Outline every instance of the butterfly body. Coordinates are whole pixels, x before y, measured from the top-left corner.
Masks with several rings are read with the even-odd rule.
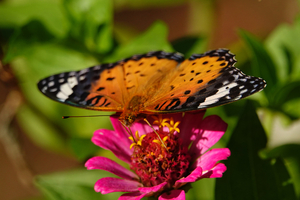
[[[185,60],[181,54],[177,53],[167,53],[162,51],[152,52],[142,55],[138,55],[110,64],[104,64],[77,71],[67,72],[54,75],[40,81],[38,84],[39,89],[47,96],[57,101],[82,108],[103,111],[114,111],[120,113],[120,120],[124,125],[129,126],[137,119],[146,115],[175,112],[181,112],[199,110],[230,103],[253,94],[263,89],[267,85],[263,79],[246,75],[233,66],[235,62],[234,55],[227,50],[219,49],[200,54],[196,54]]]

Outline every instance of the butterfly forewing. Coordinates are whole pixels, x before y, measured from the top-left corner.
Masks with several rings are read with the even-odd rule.
[[[265,87],[265,81],[259,78],[247,76],[233,66],[236,61],[234,59],[234,55],[227,50],[220,49],[205,53],[205,54],[194,55],[189,59],[180,64],[180,66],[171,72],[167,80],[158,91],[152,99],[152,101],[147,102],[145,112],[176,112],[201,109],[212,107],[228,103],[243,98],[261,90]]]
[[[47,96],[57,101],[79,107],[89,109],[111,111],[122,111],[123,105],[127,95],[123,82],[123,67],[118,63],[108,65],[106,64],[92,67],[78,71],[67,72],[51,76],[45,79],[41,80],[38,84],[39,89]]]
[[[127,61],[124,65],[125,82],[126,88],[131,97],[138,95],[146,97],[151,97],[155,88],[159,85],[163,78],[167,74],[178,65],[178,63],[184,60],[184,59],[180,54],[176,53],[168,53],[161,51],[156,52],[150,52],[146,54],[139,56],[133,57]]]

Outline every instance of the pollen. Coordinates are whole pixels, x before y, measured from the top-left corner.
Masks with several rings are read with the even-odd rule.
[[[136,131],[135,134],[135,139],[131,136],[128,138],[133,142],[130,146],[130,149],[135,146],[142,146],[142,141],[145,136],[146,136],[145,134],[141,136],[140,137],[138,131]]]
[[[166,122],[166,126],[169,128],[169,132],[173,134],[175,131],[179,133],[180,133],[180,128],[179,130],[178,126],[180,123],[180,121],[174,122],[174,119],[171,117],[169,121],[171,122],[167,123]]]
[[[152,116],[152,117],[154,120],[153,124],[155,124],[159,126],[159,130],[161,131],[164,129],[162,128],[168,126],[168,123],[167,122],[171,119],[167,118],[162,118],[162,115],[158,115],[158,117],[156,116]]]

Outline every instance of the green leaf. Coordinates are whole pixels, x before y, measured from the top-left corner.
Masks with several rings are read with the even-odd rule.
[[[200,200],[210,200],[214,199],[214,193],[215,179],[202,179],[200,180],[195,182],[191,184],[192,188],[188,190],[187,194],[186,195],[186,199],[191,199],[191,200],[195,199]]]
[[[19,29],[15,30],[8,43],[8,47],[5,52],[4,63],[7,63],[11,61],[15,58],[19,56],[26,56],[27,54],[31,54],[32,47],[37,44],[40,43],[49,41],[54,39],[55,38],[52,34],[48,32],[43,24],[39,21],[35,20],[31,21],[27,24]]]
[[[132,56],[132,55],[146,53],[150,51],[164,50],[165,51],[174,51],[167,40],[167,29],[166,25],[162,22],[158,21],[153,24],[147,31],[139,36],[128,44],[120,46],[114,53],[113,55],[106,58],[104,62],[114,62],[121,59]]]
[[[65,142],[66,144],[64,137],[61,135],[57,133],[59,132],[53,125],[52,127],[50,123],[48,123],[47,119],[40,116],[26,105],[23,105],[17,114],[17,118],[19,123],[31,139],[33,141],[39,146],[49,149],[57,151],[62,151],[65,147]]]
[[[231,155],[228,160],[224,161],[225,165],[227,166],[227,170],[222,178],[216,180],[216,188],[215,193],[216,199],[230,199],[259,200],[292,199],[296,199],[293,186],[289,181],[290,177],[285,166],[280,158],[264,160],[258,156],[258,152],[265,148],[267,141],[265,132],[255,112],[255,108],[252,103],[248,101],[240,117],[240,119],[235,129],[229,142],[228,147],[231,151]]]
[[[261,42],[249,33],[245,31],[241,30],[240,30],[239,34],[243,39],[246,43],[252,53],[252,59],[251,57],[252,65],[253,75],[256,76],[263,78],[267,82],[267,86],[264,90],[269,99],[273,98],[272,97],[272,92],[273,90],[279,82],[276,72],[276,69],[272,59]]]
[[[65,15],[61,5],[59,1],[55,1],[51,0],[47,1],[34,1],[28,0],[30,1],[22,1],[22,3],[11,2],[7,1],[0,4],[0,27],[20,27],[26,24],[32,20],[37,20],[41,22],[46,28],[50,32],[54,35],[60,38],[64,37],[67,33],[69,29],[70,25]]]
[[[101,178],[108,176],[112,176],[108,172],[102,171],[95,171],[97,170],[90,171],[84,169],[78,170],[65,172],[61,172],[49,175],[39,176],[36,179],[36,185],[43,193],[48,199],[53,200],[92,200],[111,199],[113,200],[118,198],[120,195],[120,193],[114,193],[103,195],[94,191],[94,186],[95,182]]]
[[[291,100],[287,102],[283,105],[282,106],[282,112],[283,110],[285,115],[286,113],[290,118],[290,119],[294,120],[298,120],[300,117],[300,103],[299,99],[295,99]]]
[[[112,33],[112,29],[113,5],[111,0],[87,0],[83,1],[79,0],[65,0],[64,5],[67,12],[72,23],[71,36],[83,42],[88,49],[93,52],[105,53],[111,50],[113,43]]]
[[[270,54],[275,62],[277,67],[277,73],[282,81],[299,80],[300,76],[300,60],[299,56],[300,52],[299,45],[300,47],[300,41],[299,37],[300,31],[300,18],[298,15],[298,18],[294,20],[293,24],[282,24],[277,27],[270,35],[265,41],[266,47],[271,54]],[[291,73],[288,72],[291,71]]]
[[[100,148],[96,145],[92,143],[91,138],[84,138],[74,137],[70,139],[69,144],[71,147],[73,151],[79,160],[83,161],[87,159],[89,157],[95,154],[99,149]]]
[[[289,49],[285,46],[282,47],[282,48],[285,56],[287,60],[286,71],[287,71],[287,75],[290,76],[291,76],[293,71],[294,61],[293,56],[290,50],[291,49]]]
[[[299,169],[300,163],[300,153],[299,155],[300,149],[300,145],[298,144],[288,144],[286,145],[280,146],[276,148],[263,151],[262,153],[260,154],[266,158],[275,158],[279,157],[283,158],[286,162],[287,163],[287,167],[290,173],[292,178],[289,182],[290,184],[294,182],[294,184],[298,199],[300,198],[300,167]]]
[[[181,53],[185,55],[186,58],[190,57],[193,54],[199,54],[204,52],[207,44],[207,40],[204,39],[206,38],[198,37],[184,37],[182,38],[181,38],[172,42],[173,47],[176,51]]]
[[[300,88],[300,81],[296,81],[288,83],[287,83],[281,87],[276,89],[276,92],[274,92],[274,99],[272,102],[272,106],[279,107],[280,107],[285,103],[291,100],[300,98],[300,92],[299,94]]]

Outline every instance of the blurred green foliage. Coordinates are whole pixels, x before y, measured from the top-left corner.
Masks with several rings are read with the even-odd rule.
[[[202,36],[184,37],[170,43],[167,39],[168,33],[168,27],[161,21],[156,22],[144,32],[137,36],[125,41],[122,35],[122,29],[117,30],[113,25],[113,16],[114,6],[120,6],[125,2],[120,0],[113,1],[109,0],[88,0],[84,1],[76,0],[48,0],[40,1],[29,0],[25,1],[9,1],[0,3],[0,41],[4,55],[2,62],[9,65],[13,70],[26,101],[18,113],[17,118],[19,123],[33,141],[44,148],[63,153],[71,151],[81,162],[96,153],[104,155],[106,151],[101,151],[90,142],[90,138],[95,130],[101,128],[112,128],[108,117],[61,120],[62,115],[93,115],[99,112],[83,110],[60,104],[46,98],[38,91],[36,84],[39,80],[54,73],[85,68],[102,62],[114,62],[123,58],[153,50],[178,51],[184,53],[187,57],[194,53],[201,53],[207,50],[208,39]],[[227,132],[216,147],[224,147],[228,145],[233,154],[226,163],[228,171],[223,178],[216,181],[211,179],[201,180],[191,185],[196,189],[190,190],[187,195],[187,199],[242,199],[246,196],[250,199],[300,199],[300,169],[299,144],[288,144],[273,149],[268,147],[268,140],[274,130],[274,118],[278,117],[287,125],[299,121],[300,113],[300,18],[297,18],[292,26],[281,25],[263,42],[245,30],[240,30],[239,34],[244,46],[234,52],[238,57],[245,54],[249,57],[245,61],[236,63],[238,67],[248,74],[264,78],[268,82],[265,90],[250,97],[251,103],[244,100],[220,107],[209,109],[205,115],[218,114],[229,124]],[[98,194],[93,191],[93,186],[96,180],[107,175],[103,172],[78,170],[70,172],[61,172],[57,174],[37,177],[36,184],[49,199],[116,199],[119,194],[103,195]],[[151,5],[155,5],[159,2],[164,6],[175,3],[174,1],[145,1],[127,0],[127,5],[138,8]],[[260,115],[260,121],[257,116],[256,109]],[[177,0],[175,4],[183,1]]]

